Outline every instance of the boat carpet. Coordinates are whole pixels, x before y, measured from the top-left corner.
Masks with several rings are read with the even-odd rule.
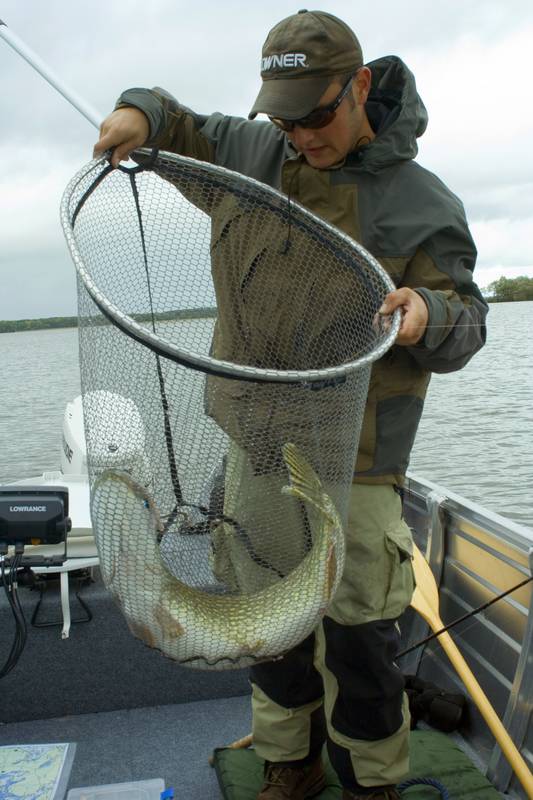
[[[39,599],[39,591],[20,586],[19,596],[28,624],[28,636],[26,646],[14,669],[2,679],[2,701],[0,705],[0,722],[7,723],[134,708],[159,706],[244,695],[250,692],[247,670],[201,671],[182,666],[151,649],[132,636],[120,611],[100,580],[82,586],[80,596],[93,614],[90,623],[72,625],[69,638],[61,639],[61,625],[49,625],[61,619],[59,580],[47,582],[37,621],[45,627],[34,627],[30,622]],[[0,585],[0,667],[6,661],[15,635],[13,616]],[[78,583],[71,574],[71,612],[74,619],[85,614],[75,595]]]
[[[227,744],[244,735],[251,727],[250,698],[245,696],[171,705],[68,716],[0,725],[0,746],[60,742],[73,742],[76,747],[67,789],[139,781],[157,778],[163,779],[166,787],[173,787],[175,800],[220,800],[221,795],[214,769],[208,763],[214,749]],[[9,703],[9,696],[3,694],[1,702]]]
[[[450,737],[438,732],[424,730],[411,732],[411,769],[409,778],[433,778],[448,790],[450,798],[454,800],[501,800],[501,796]],[[263,761],[256,756],[253,748],[237,750],[228,748],[218,748],[214,754],[214,764],[224,800],[255,800],[262,782],[263,770]],[[331,765],[326,761],[327,786],[315,800],[340,800],[341,789]],[[439,789],[425,785],[408,787],[405,791],[405,798],[411,800],[439,800]]]

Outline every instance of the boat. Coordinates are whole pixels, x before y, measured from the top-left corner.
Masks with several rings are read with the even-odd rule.
[[[27,644],[14,668],[2,681],[2,709],[0,713],[0,745],[75,741],[76,749],[67,788],[125,783],[132,787],[158,777],[167,787],[174,787],[175,797],[208,800],[220,797],[219,784],[207,761],[214,751],[245,736],[251,727],[247,670],[205,672],[180,666],[135,640],[101,579],[89,512],[89,494],[81,396],[66,405],[62,432],[61,469],[16,482],[18,486],[67,487],[72,528],[66,540],[66,558],[61,565],[52,563],[61,546],[37,545],[27,551],[44,562],[20,577],[18,592],[29,626]],[[533,563],[533,531],[418,476],[408,473],[404,500],[405,516],[439,586],[440,614],[448,624],[530,577]],[[531,642],[533,635],[531,582],[452,629],[454,639],[530,769],[533,761]],[[468,696],[458,729],[448,734],[500,794],[511,799],[528,797],[472,700]],[[440,687],[447,693],[467,693],[439,642],[435,639],[403,656],[398,662],[403,672]],[[426,638],[429,628],[422,617],[409,608],[401,621],[403,649]],[[2,594],[0,605],[3,652],[14,633],[9,606]],[[435,789],[428,789],[427,798],[435,797]]]

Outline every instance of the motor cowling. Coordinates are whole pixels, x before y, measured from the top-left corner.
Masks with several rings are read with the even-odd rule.
[[[149,480],[145,466],[145,430],[136,405],[131,399],[103,389],[78,396],[66,406],[63,424],[61,467],[63,474],[87,474],[87,435],[91,440],[93,456],[93,466],[99,470],[118,468],[138,474],[140,469],[145,480]],[[90,430],[86,430],[84,422],[84,405],[89,414],[91,422]]]

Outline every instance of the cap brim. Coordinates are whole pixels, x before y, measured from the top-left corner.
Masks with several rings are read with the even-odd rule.
[[[317,107],[321,97],[328,87],[332,79],[331,75],[308,78],[272,79],[264,81],[248,118],[253,119],[259,113],[264,113],[269,116],[292,120],[300,119],[308,114]]]

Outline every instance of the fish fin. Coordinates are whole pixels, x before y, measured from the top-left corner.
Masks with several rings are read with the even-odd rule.
[[[151,648],[155,648],[157,645],[157,641],[152,630],[151,630],[150,626],[131,617],[125,612],[126,621],[131,632],[134,636],[142,641]]]
[[[283,455],[289,474],[290,485],[284,488],[284,493],[291,494],[310,502],[320,510],[325,511],[324,504],[324,492],[322,484],[316,473],[299,448],[295,445],[291,443],[287,443],[282,446]]]
[[[323,491],[321,482],[313,468],[307,460],[300,449],[295,445],[291,443],[287,443],[282,446],[283,456],[289,472],[289,477],[291,485],[306,491],[313,496],[317,495]]]
[[[160,601],[155,609],[154,616],[160,626],[162,631],[165,636],[171,639],[175,639],[185,634],[185,629],[177,619],[176,620],[168,608]]]

